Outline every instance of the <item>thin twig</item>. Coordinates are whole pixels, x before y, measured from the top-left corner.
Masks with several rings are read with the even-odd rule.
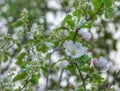
[[[21,91],[26,87],[29,82],[29,76],[25,81],[25,83],[21,89],[19,90]]]
[[[80,28],[76,28],[76,31],[73,38],[73,42],[74,42],[79,30],[80,30]]]
[[[83,77],[82,73],[77,63],[76,64],[76,59],[74,63],[76,66],[78,71],[82,81],[84,89],[84,91],[88,91],[86,90],[85,79]]]
[[[48,71],[46,80],[46,84],[45,91],[49,90],[48,89],[49,76],[50,74],[51,68],[51,64],[52,60],[51,59],[51,55],[56,51],[60,50],[62,45],[62,43],[61,41],[57,48],[54,49],[49,55],[50,55],[48,67]]]
[[[57,86],[57,90],[55,91],[59,91],[60,85],[60,84],[62,77],[64,70],[64,68],[62,68],[59,79]]]

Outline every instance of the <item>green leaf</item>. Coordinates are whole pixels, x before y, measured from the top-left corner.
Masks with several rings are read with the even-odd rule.
[[[65,68],[69,71],[71,72],[69,73],[76,74],[76,70],[75,72],[76,68],[74,64],[70,64],[72,65],[69,65]]]
[[[84,54],[84,55],[77,59],[76,59],[80,64],[82,66],[89,62],[91,58],[92,57],[87,56],[89,55]]]
[[[84,87],[82,86],[80,86],[77,91],[84,91]]]
[[[69,25],[73,28],[75,24],[73,20],[72,19],[67,21],[68,25]]]
[[[80,16],[81,12],[80,10],[77,10],[73,12],[73,15],[76,16]]]
[[[20,89],[18,88],[16,89],[13,90],[15,91],[20,91]]]
[[[20,43],[17,44],[18,48],[18,52],[20,52],[22,48],[22,44]]]
[[[9,53],[8,52],[4,52],[4,60],[2,61],[7,62],[8,60]]]
[[[95,11],[98,10],[101,5],[102,1],[103,0],[92,0],[92,1],[94,8]]]
[[[1,64],[4,58],[4,51],[0,50],[0,64]]]
[[[82,28],[91,28],[92,26],[92,22],[89,22],[83,26],[80,27]]]
[[[81,15],[81,11],[79,10],[77,10],[73,12],[73,16],[77,16],[78,21],[80,21]]]
[[[31,84],[35,86],[36,85],[39,83],[39,79],[40,75],[39,76],[37,75],[33,75],[31,79],[30,80]]]
[[[12,22],[12,26],[17,27],[22,25],[24,23],[20,20],[17,21],[13,23]]]
[[[82,71],[90,73],[91,71],[92,73],[92,70],[89,65],[84,65],[86,66],[82,66],[81,69]]]
[[[71,15],[67,15],[62,22],[62,26],[64,26],[66,22],[72,18],[72,16]]]
[[[14,81],[16,81],[21,80],[26,78],[28,74],[26,71],[24,71],[14,77],[13,80]]]
[[[112,3],[112,1],[110,0],[103,0],[104,5],[108,8],[111,7]]]
[[[42,71],[44,75],[47,75],[48,71],[48,68],[44,66],[41,66]]]
[[[108,11],[106,11],[105,14],[105,18],[111,18],[112,16],[112,12]]]
[[[21,64],[22,60],[26,54],[26,52],[22,52],[17,58],[16,64]]]

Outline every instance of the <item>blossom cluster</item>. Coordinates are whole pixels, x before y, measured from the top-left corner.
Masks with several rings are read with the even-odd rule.
[[[88,53],[87,48],[88,47],[83,46],[83,44],[79,42],[74,42],[71,40],[66,40],[63,44],[64,49],[65,47],[65,51],[66,55],[74,59],[77,58],[79,58],[83,56],[83,55]],[[96,67],[103,71],[107,71],[109,68],[108,61],[103,57],[98,58],[100,59],[94,58],[92,61],[95,66]],[[91,34],[87,31],[84,29],[80,29],[78,32],[78,33],[85,41],[89,41],[91,38]],[[62,68],[66,68],[64,67],[68,66],[69,62],[65,60],[66,61],[61,61],[57,63],[57,66]],[[63,32],[64,36],[68,36],[69,35],[68,32],[69,31],[65,31]]]

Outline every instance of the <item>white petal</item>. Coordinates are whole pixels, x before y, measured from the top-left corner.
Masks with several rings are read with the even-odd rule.
[[[101,57],[100,56],[98,63],[99,61],[99,66],[102,67],[103,67],[108,64],[108,62],[105,58]]]
[[[101,68],[102,72],[104,72],[108,71],[109,67],[109,65],[105,65],[105,66]]]

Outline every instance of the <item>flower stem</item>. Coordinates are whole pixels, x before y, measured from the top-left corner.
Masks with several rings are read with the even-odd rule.
[[[25,80],[25,84],[23,86],[20,90],[20,91],[24,91],[23,90],[27,85],[29,82],[29,77]]]
[[[81,71],[77,63],[76,64],[76,60],[74,63],[76,66],[80,76],[84,87],[84,91],[88,91],[86,89],[85,83],[85,79],[84,79]]]

